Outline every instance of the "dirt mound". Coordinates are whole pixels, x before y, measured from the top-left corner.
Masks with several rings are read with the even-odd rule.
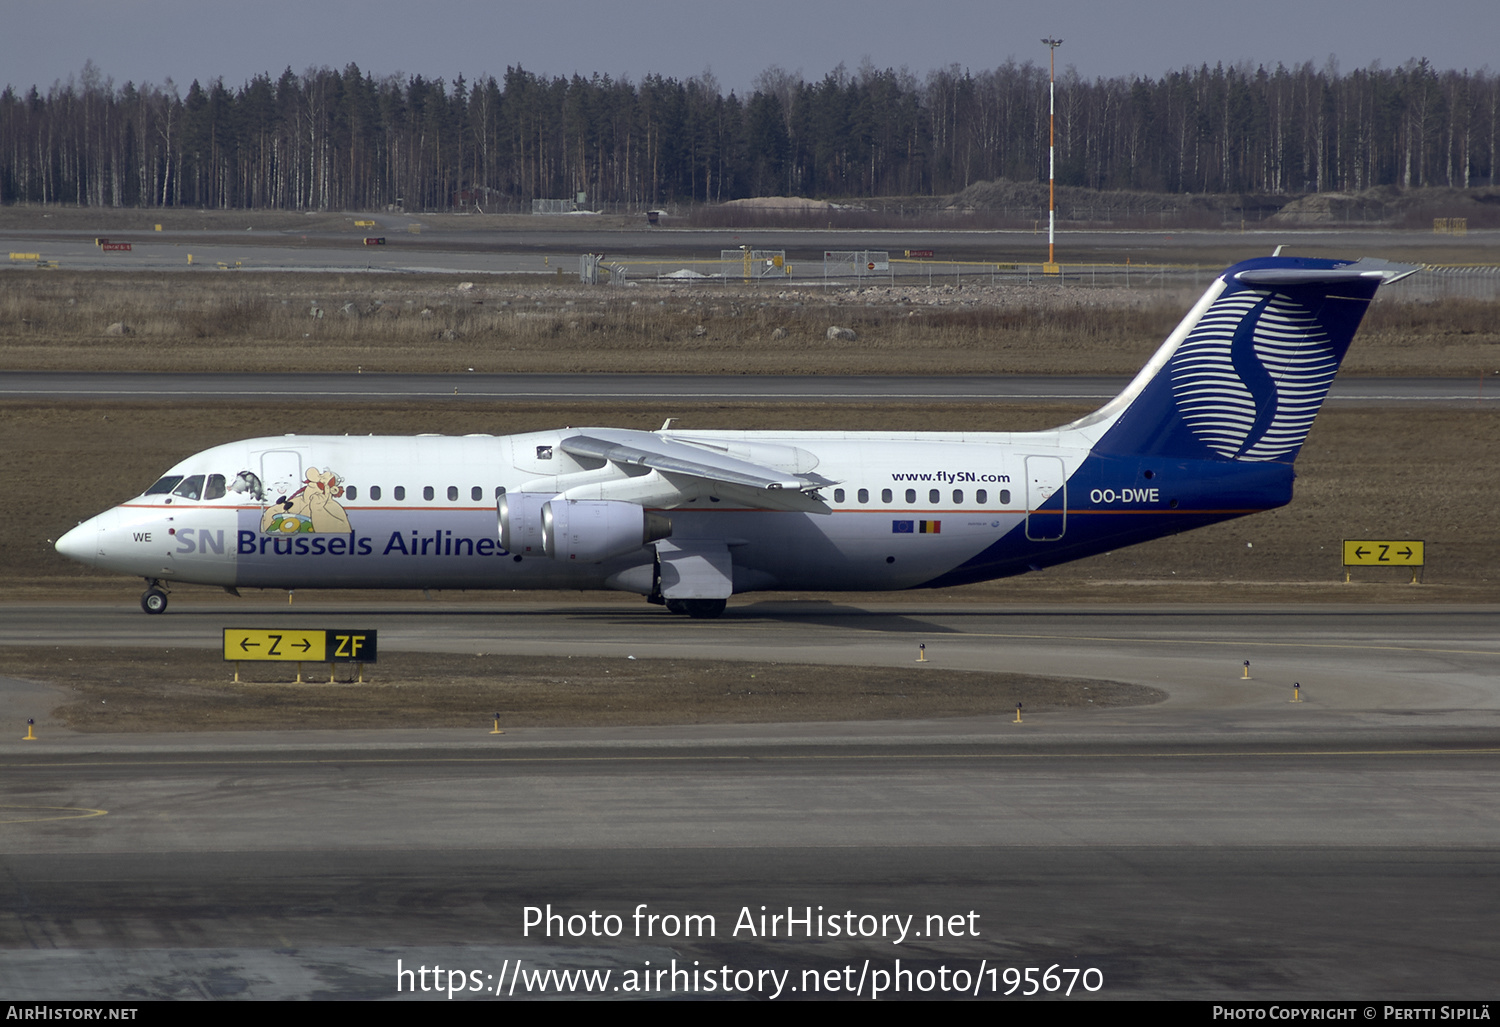
[[[1402,191],[1393,186],[1381,186],[1358,192],[1327,192],[1310,194],[1290,202],[1268,220],[1273,223],[1298,225],[1357,222],[1384,222],[1412,202],[1403,197]]]
[[[1403,190],[1395,186],[1380,186],[1357,192],[1328,192],[1311,194],[1292,201],[1267,220],[1271,223],[1304,226],[1308,225],[1361,223],[1397,225],[1403,227],[1426,228],[1434,218],[1464,218],[1471,229],[1500,226],[1500,187],[1473,189],[1442,187]]]
[[[1246,194],[1196,194],[1117,190],[1105,191],[1059,185],[1055,191],[1058,217],[1071,221],[1104,222],[1149,216],[1195,217],[1214,224],[1230,219],[1265,217],[1283,208],[1287,197]],[[1048,182],[1027,182],[998,179],[974,184],[951,198],[947,209],[980,211],[1045,212],[1049,203]]]
[[[726,207],[764,211],[819,212],[833,209],[833,203],[801,197],[770,196],[739,199],[725,202],[722,206]]]

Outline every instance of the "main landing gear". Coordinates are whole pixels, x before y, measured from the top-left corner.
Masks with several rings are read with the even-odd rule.
[[[685,614],[694,619],[711,619],[719,617],[727,607],[727,599],[667,599],[664,604],[670,613]]]
[[[140,604],[145,613],[152,615],[164,613],[168,605],[168,594],[160,585],[157,579],[147,579],[148,587],[141,597]]]

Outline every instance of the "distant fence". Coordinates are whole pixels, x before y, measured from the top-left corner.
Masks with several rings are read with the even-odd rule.
[[[790,271],[786,263],[786,255],[784,250],[760,250],[746,248],[737,250],[720,250],[720,264],[724,266],[723,275],[727,277],[733,275],[733,266],[738,264],[740,277],[746,280],[764,278],[779,278],[788,276]]]
[[[1472,265],[1468,266],[1430,266],[1398,284],[1390,293],[1400,300],[1435,300],[1457,298],[1491,301],[1500,300],[1500,265]]]
[[[885,251],[825,251],[824,261],[788,259],[784,251],[723,251],[720,259],[646,260],[613,257],[602,270],[608,270],[610,283],[657,281],[678,284],[720,284],[761,280],[827,287],[872,287],[996,285],[1056,285],[1066,288],[1123,288],[1135,290],[1203,289],[1224,269],[1218,265],[1127,263],[1060,264],[1060,273],[1045,274],[1043,264],[892,257]],[[1453,298],[1500,301],[1500,265],[1463,266],[1430,266],[1379,295],[1388,301],[1426,301]],[[587,272],[581,267],[581,278],[587,281]]]
[[[853,277],[858,280],[868,277],[893,279],[894,271],[888,251],[825,251],[823,255],[823,276],[825,280]]]
[[[580,255],[580,283],[597,284],[607,275],[608,284],[622,284],[626,281],[659,281],[665,283],[688,284],[699,282],[717,283],[766,280],[784,281],[795,272],[792,263],[788,261],[784,250],[721,251],[721,258],[694,258],[670,260],[652,259],[611,258],[606,264],[591,255]]]
[[[962,261],[915,257],[890,259],[890,285],[962,286],[966,284],[1056,284],[1068,287],[1158,289],[1205,285],[1222,268],[1197,265],[1177,265],[1124,263],[1060,264],[1058,272],[1048,274],[1043,263]]]

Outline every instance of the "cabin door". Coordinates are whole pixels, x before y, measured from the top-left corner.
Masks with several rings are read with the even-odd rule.
[[[1026,539],[1037,541],[1054,541],[1062,538],[1065,532],[1067,511],[1066,476],[1063,461],[1058,457],[1030,456],[1025,458],[1027,507]]]

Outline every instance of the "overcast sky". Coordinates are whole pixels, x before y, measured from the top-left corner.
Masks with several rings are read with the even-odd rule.
[[[1085,78],[1139,74],[1152,76],[1201,63],[1324,64],[1332,55],[1344,71],[1373,64],[1391,67],[1424,56],[1440,69],[1500,70],[1500,0],[1357,0],[1260,0],[1234,4],[1197,0],[862,0],[718,2],[683,0],[262,0],[0,0],[0,83],[44,90],[93,61],[114,83],[175,81],[181,88],[219,76],[234,89],[256,74],[356,63],[364,72],[472,80],[518,65],[545,76],[602,73],[637,81],[648,72],[685,80],[711,69],[723,89],[745,93],[757,74],[774,64],[815,81],[842,62],[852,71],[865,60],[919,75],[953,64],[980,71],[1013,60],[1046,63],[1044,36],[1061,37],[1058,72],[1071,65]]]

